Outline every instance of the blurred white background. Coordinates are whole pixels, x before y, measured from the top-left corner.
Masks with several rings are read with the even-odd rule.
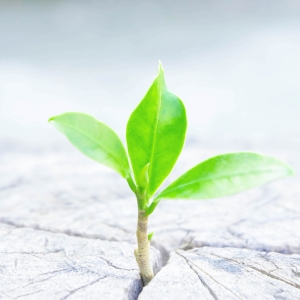
[[[92,114],[112,127],[124,138],[127,119],[134,108],[143,97],[157,72],[158,59],[162,60],[166,73],[166,79],[170,90],[179,95],[185,103],[189,119],[188,140],[233,138],[254,139],[276,139],[284,143],[300,141],[300,0],[263,0],[259,1],[235,0],[152,0],[100,1],[95,0],[27,1],[0,1],[0,136],[2,141],[19,140],[24,144],[45,145],[66,140],[46,121],[50,116],[68,111],[83,111]]]

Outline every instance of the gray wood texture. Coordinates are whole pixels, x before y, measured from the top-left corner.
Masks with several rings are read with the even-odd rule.
[[[112,171],[84,157],[75,150],[33,150],[6,147],[0,151],[0,205],[1,247],[0,300],[21,297],[25,299],[47,299],[95,299],[101,295],[106,295],[104,299],[136,299],[141,289],[141,283],[133,254],[137,214],[136,202],[124,180]],[[278,252],[278,259],[282,261],[282,267],[292,280],[292,273],[299,277],[299,266],[295,263],[296,268],[289,263],[292,254],[300,254],[300,201],[299,176],[296,176],[233,196],[206,201],[169,201],[161,202],[151,217],[149,230],[155,232],[152,244],[160,253],[152,249],[156,273],[160,268],[160,264],[168,262],[170,252],[175,250],[167,266],[160,271],[151,285],[143,291],[140,297],[148,297],[153,294],[159,299],[172,294],[172,284],[164,281],[163,274],[170,271],[170,282],[191,278],[197,282],[197,291],[203,290],[203,297],[209,297],[205,281],[199,281],[183,256],[196,260],[198,265],[201,256],[209,255],[206,249],[212,249],[224,256],[225,250],[216,248],[232,247],[225,253],[244,253],[242,248],[250,249],[247,255],[253,257],[258,253]],[[236,150],[257,150],[279,157],[291,164],[296,170],[300,170],[300,162],[297,151],[267,146],[255,146],[243,143],[233,149],[227,145],[206,147],[201,144],[187,145],[178,163],[166,184],[200,161],[216,154]],[[281,297],[275,290],[259,289],[259,295],[263,298],[256,298],[251,294],[243,293],[240,299],[298,299],[287,297],[284,292]],[[234,280],[234,276],[250,289],[255,290],[258,283],[254,281],[245,272],[232,275],[228,280],[228,287]],[[126,268],[132,271],[118,270],[104,263],[105,256],[101,256],[99,251],[104,245],[111,264],[119,267],[119,262],[128,259]],[[58,271],[68,262],[71,267],[75,259],[66,249],[79,254],[78,271]],[[218,293],[220,287],[212,285],[213,291],[217,295],[215,299],[234,299],[232,294],[223,292]],[[84,269],[89,262],[96,269],[92,275]],[[160,296],[154,291],[164,284],[165,288]],[[218,268],[210,275],[218,281]],[[44,261],[29,253],[41,253]],[[49,253],[50,249],[64,249],[55,254]],[[13,268],[15,261],[21,262],[21,267],[17,266]],[[224,265],[232,262],[228,257]],[[210,246],[215,248],[198,248],[204,246]],[[238,259],[237,264],[242,265],[242,261]],[[179,268],[173,266],[178,262]]]
[[[135,300],[142,289],[142,284],[133,253],[134,245],[124,242],[103,241],[96,239],[90,239],[68,236],[64,234],[54,233],[28,228],[19,228],[1,224],[0,229],[0,299],[71,299],[106,299],[110,300],[121,299]],[[158,250],[152,249],[152,258],[156,272],[160,267],[160,259]]]
[[[172,253],[168,263],[157,275],[148,286],[144,288],[138,299],[141,300],[150,300],[154,299],[167,300],[196,300],[200,299],[213,300],[241,299],[262,300],[280,299],[291,300],[300,299],[300,255],[287,255],[269,252],[269,253],[245,249],[229,248],[218,248],[204,247],[186,251],[179,250]]]
[[[124,180],[112,171],[84,157],[75,151],[66,152],[18,153],[6,153],[0,156],[1,169],[0,200],[0,221],[7,224],[42,229],[47,231],[65,233],[70,235],[94,238],[105,240],[135,242],[135,232],[137,213],[136,202]],[[155,232],[152,244],[162,251],[166,263],[169,252],[178,248],[187,249],[202,246],[235,247],[286,253],[300,253],[300,231],[294,228],[300,228],[299,177],[284,179],[237,195],[206,201],[165,201],[160,203],[150,219],[150,230]],[[171,177],[174,178],[199,161],[222,151],[207,149],[198,154],[200,146],[187,147]],[[297,168],[298,156],[284,155],[278,155]]]

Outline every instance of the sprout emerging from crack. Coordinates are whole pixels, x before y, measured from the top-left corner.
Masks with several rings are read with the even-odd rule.
[[[200,163],[185,173],[163,190],[158,191],[161,185],[170,173],[180,154],[184,144],[187,126],[186,110],[180,98],[168,90],[165,82],[164,71],[160,62],[158,74],[145,96],[131,115],[127,124],[126,136],[128,155],[121,141],[115,132],[109,127],[88,114],[73,112],[68,112],[48,119],[59,131],[63,133],[75,147],[88,157],[118,172],[128,183],[137,200],[138,216],[136,236],[137,236],[137,247],[134,252],[144,285],[148,284],[154,276],[150,256],[150,242],[154,232],[148,234],[148,220],[160,201],[183,199],[196,199],[201,200],[229,195],[273,181],[293,174],[292,169],[286,164],[272,157],[250,152],[229,153],[216,156]]]

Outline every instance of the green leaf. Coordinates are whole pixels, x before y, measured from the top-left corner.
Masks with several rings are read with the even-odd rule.
[[[117,134],[109,127],[88,114],[73,112],[69,112],[50,118],[49,120],[59,131],[63,133],[76,148],[84,154],[94,160],[117,171],[122,176],[127,179],[131,179],[131,173],[126,152]]]
[[[146,216],[148,216],[153,213],[153,212],[160,201],[161,200],[156,198],[155,199],[154,198],[152,202],[146,209],[146,213],[145,211]]]
[[[154,201],[155,207],[159,199],[208,199],[233,194],[251,188],[270,182],[277,179],[292,175],[293,171],[288,165],[272,157],[249,152],[241,152],[221,155],[211,158],[199,164],[184,174],[159,194]],[[153,209],[149,209],[149,213]]]
[[[187,124],[185,108],[181,100],[167,89],[164,78],[164,72],[161,65],[159,65],[159,72],[152,85],[141,102],[131,115],[127,125],[127,130],[126,135],[129,154],[137,185],[140,185],[139,181],[139,177],[144,166],[150,163],[148,172],[149,180],[147,187],[147,192],[148,196],[152,196],[171,171],[182,149],[184,143]]]
[[[142,169],[138,177],[137,182],[140,184],[138,185],[142,190],[146,189],[147,186],[149,181],[149,169],[150,163],[149,163],[145,165]]]
[[[155,232],[152,232],[148,234],[148,240],[151,241],[153,237],[154,233]]]

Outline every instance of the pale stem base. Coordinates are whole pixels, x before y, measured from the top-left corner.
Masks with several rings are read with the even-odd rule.
[[[150,242],[148,239],[147,226],[148,228],[148,216],[145,215],[145,210],[139,210],[138,213],[138,217],[137,230],[136,232],[138,248],[134,251],[135,256],[137,261],[144,286],[146,286],[152,279],[154,277],[153,270],[151,262],[150,253]]]

